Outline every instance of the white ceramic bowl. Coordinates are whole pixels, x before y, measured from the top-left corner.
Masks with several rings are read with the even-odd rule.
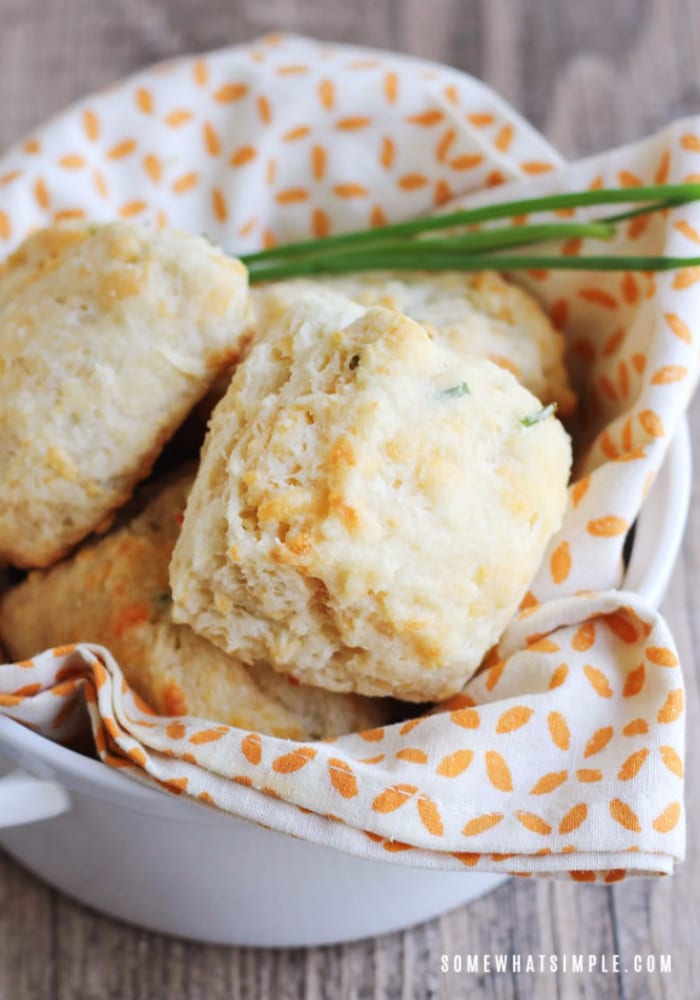
[[[0,715],[0,795],[0,846],[45,881],[98,910],[151,929],[207,942],[272,947],[324,944],[386,933],[433,917],[490,891],[508,877],[500,874],[444,872],[369,861],[273,832],[139,784],[100,763],[53,743]],[[690,498],[690,447],[686,424],[675,439],[637,523],[633,549],[624,584],[655,605],[660,604],[680,546]]]

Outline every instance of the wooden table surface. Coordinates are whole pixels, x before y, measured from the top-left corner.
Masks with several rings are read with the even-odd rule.
[[[213,1000],[239,998],[363,1000],[426,998],[603,998],[691,1000],[700,995],[700,858],[696,833],[700,826],[699,743],[690,736],[687,773],[688,859],[674,878],[601,888],[569,883],[513,880],[477,903],[410,931],[347,946],[274,952],[200,946],[137,930],[92,913],[47,888],[0,853],[0,1000]],[[172,55],[247,40],[273,28],[404,51],[446,62],[475,74],[497,89],[569,156],[591,152],[643,135],[675,117],[700,110],[700,5],[693,0],[329,0],[103,0],[0,0],[0,143],[4,145],[73,100],[146,65]],[[672,974],[442,974],[439,963],[441,953],[619,953],[630,967],[634,953],[672,955]],[[700,640],[700,433],[694,435],[694,488],[686,540],[663,607],[685,662],[689,720],[698,719],[698,670],[693,653]],[[700,408],[696,400],[690,423],[697,425]]]

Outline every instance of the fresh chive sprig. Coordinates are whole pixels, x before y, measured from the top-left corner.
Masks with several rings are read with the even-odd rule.
[[[251,283],[326,273],[333,274],[380,270],[475,271],[485,269],[508,270],[557,269],[603,271],[660,271],[700,265],[700,257],[684,257],[611,255],[529,254],[505,255],[502,251],[575,238],[609,240],[615,235],[617,224],[700,199],[700,183],[593,189],[522,199],[311,240],[284,244],[240,257],[249,269]],[[483,223],[562,210],[620,204],[635,205],[632,209],[588,221],[540,221],[469,231],[463,229]],[[450,235],[424,237],[438,233]]]

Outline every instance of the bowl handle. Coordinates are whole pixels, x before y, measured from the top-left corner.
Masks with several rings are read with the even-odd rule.
[[[0,828],[41,821],[67,812],[70,808],[70,799],[65,789],[59,785],[36,777],[18,769],[0,779]]]

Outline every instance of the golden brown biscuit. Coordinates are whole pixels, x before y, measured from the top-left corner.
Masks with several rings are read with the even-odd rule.
[[[165,442],[237,352],[249,322],[246,268],[199,237],[118,223],[99,226],[76,225],[45,229],[31,236],[7,261],[0,287],[0,560],[22,566],[49,566],[93,530],[98,529],[130,495],[136,482],[146,476]]]
[[[171,623],[168,565],[193,476],[187,474],[167,484],[129,525],[82,549],[70,559],[46,571],[35,571],[0,600],[0,635],[13,659],[25,659],[51,646],[83,641],[103,644],[113,653],[130,685],[160,714],[193,716],[291,739],[323,738],[382,725],[393,717],[393,708],[387,701],[337,694],[296,684],[261,664],[248,669],[184,626]]]
[[[512,372],[518,380],[545,404],[557,402],[559,416],[570,415],[576,404],[576,397],[570,385],[564,362],[564,339],[535,299],[524,290],[492,271],[474,273],[450,272],[373,272],[344,276],[331,276],[279,284],[324,287],[337,291],[366,307],[378,305],[403,313],[425,326],[432,338],[461,355],[474,354],[488,359]]]
[[[367,310],[334,292],[277,287],[258,299],[258,336],[214,414],[171,567],[175,617],[246,663],[261,660],[301,681],[336,690],[422,701],[438,700],[459,691],[514,614],[564,513],[571,455],[569,438],[552,416],[528,425],[542,404],[508,372],[481,358],[460,356],[431,340],[421,325],[381,307]]]

